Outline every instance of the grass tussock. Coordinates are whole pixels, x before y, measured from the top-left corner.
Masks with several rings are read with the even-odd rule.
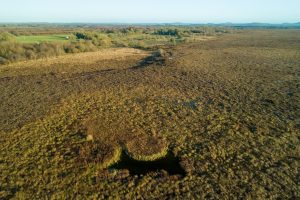
[[[88,165],[96,164],[99,169],[102,169],[107,168],[112,165],[118,162],[120,159],[121,154],[122,150],[120,147],[109,144],[106,144],[99,141],[88,141],[80,148],[79,155],[79,162],[82,162]]]
[[[168,151],[168,146],[166,140],[162,138],[153,137],[149,136],[138,136],[133,140],[126,143],[126,153],[132,158],[139,161],[154,161],[158,159],[162,158],[167,155]]]

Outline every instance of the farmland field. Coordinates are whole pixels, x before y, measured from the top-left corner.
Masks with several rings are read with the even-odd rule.
[[[108,48],[93,52],[88,52],[0,65],[0,199],[194,199],[300,199],[300,30],[260,30],[242,30],[229,34],[173,45],[167,43],[158,50],[125,48]],[[63,35],[55,37],[45,36],[45,40],[65,40]],[[22,40],[28,42],[43,40],[33,36]]]
[[[66,42],[68,39],[68,35],[24,35],[20,36],[17,36],[16,39],[18,42],[25,43],[33,43],[50,42]]]

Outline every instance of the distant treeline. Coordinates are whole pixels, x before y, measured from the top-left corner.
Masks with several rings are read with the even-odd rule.
[[[82,52],[95,51],[100,48],[117,47],[130,47],[144,49],[158,45],[163,45],[167,44],[171,45],[179,43],[191,41],[194,36],[209,36],[232,32],[232,29],[227,28],[213,27],[161,27],[157,28],[151,27],[115,27],[109,28],[81,29],[73,29],[43,28],[13,28],[9,27],[9,29],[0,30],[0,64],[4,64],[18,61],[48,57],[61,55],[69,53],[77,53]],[[17,36],[24,35],[38,35],[37,33],[49,34],[60,33],[68,33],[68,42],[53,42],[31,43],[22,43],[17,41]]]

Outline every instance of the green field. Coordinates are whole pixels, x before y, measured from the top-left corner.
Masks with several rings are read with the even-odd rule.
[[[30,35],[26,36],[18,36],[16,37],[18,42],[27,43],[33,43],[50,42],[61,42],[68,41],[67,37],[69,36],[67,35]]]

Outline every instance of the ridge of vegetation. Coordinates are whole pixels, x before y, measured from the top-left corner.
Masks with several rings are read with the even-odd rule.
[[[172,27],[152,29],[145,29],[130,27],[128,28],[96,30],[79,30],[75,29],[67,35],[48,35],[34,35],[34,30],[28,29],[30,35],[18,35],[25,33],[13,31],[7,32],[0,31],[0,64],[5,64],[18,61],[56,56],[69,53],[74,53],[96,51],[100,48],[119,47],[128,47],[142,49],[152,49],[156,46],[165,45],[173,45],[185,42],[202,40],[206,37],[209,37],[231,32],[233,30],[226,28],[188,27]],[[43,32],[47,34],[47,29]]]

